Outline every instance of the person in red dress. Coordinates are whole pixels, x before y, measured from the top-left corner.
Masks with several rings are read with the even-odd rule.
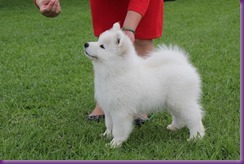
[[[90,6],[91,10],[93,27],[94,35],[98,37],[103,32],[111,28],[115,22],[119,22],[122,28],[125,33],[134,43],[135,48],[138,54],[142,56],[146,56],[148,52],[152,51],[154,48],[153,40],[161,36],[163,27],[163,8],[164,0],[90,0]],[[51,17],[55,17],[59,15],[61,8],[59,0],[34,0],[36,5],[44,16]],[[88,119],[93,120],[97,120],[104,115],[102,110],[97,103],[95,109],[89,114]],[[147,119],[147,115],[144,115],[137,119],[137,123],[143,123]]]

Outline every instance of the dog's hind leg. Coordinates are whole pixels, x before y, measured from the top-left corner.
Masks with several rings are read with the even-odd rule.
[[[188,104],[187,108],[184,108],[182,113],[182,117],[185,121],[186,125],[190,131],[190,136],[188,140],[197,139],[197,138],[200,139],[205,135],[205,130],[202,121],[203,115],[203,111],[201,110],[201,106],[197,103],[193,103],[189,105]]]
[[[116,111],[110,114],[112,114],[113,126],[113,128],[112,133],[114,138],[113,139],[110,143],[111,147],[113,148],[120,147],[124,141],[126,141],[130,134],[133,128],[133,117],[128,114],[128,113]]]
[[[176,130],[181,128],[185,126],[190,130],[190,136],[188,140],[189,140],[197,138],[201,138],[204,136],[205,132],[204,127],[202,123],[203,113],[200,106],[197,102],[190,102],[186,103],[181,103],[176,105],[178,106],[172,106],[172,110],[170,110],[170,112],[173,116],[173,120],[171,124],[167,126],[167,129],[172,130]]]
[[[205,130],[201,119],[198,120],[193,118],[191,121],[190,119],[188,123],[187,124],[188,129],[189,127],[190,133],[190,138],[187,140],[201,139],[203,138],[205,134]]]

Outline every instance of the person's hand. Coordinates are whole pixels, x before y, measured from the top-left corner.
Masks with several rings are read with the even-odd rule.
[[[134,44],[135,38],[135,37],[134,33],[130,31],[125,31],[124,29],[124,32],[130,39]]]
[[[43,15],[47,17],[55,17],[59,15],[61,11],[61,7],[59,1],[60,0],[37,0],[35,1],[37,6],[38,6],[41,13]]]

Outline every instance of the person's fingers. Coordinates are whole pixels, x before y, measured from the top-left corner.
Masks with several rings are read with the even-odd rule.
[[[52,8],[53,8],[54,3],[55,5],[55,0],[51,0],[47,5],[42,5],[40,9],[40,12],[45,15],[46,14],[50,13]]]
[[[57,6],[58,5],[57,9],[60,14],[61,10],[61,6],[59,0],[58,2]]]
[[[59,2],[56,0],[53,6],[52,7],[51,11],[58,14],[60,12],[59,9]]]
[[[54,17],[58,16],[61,10],[61,8],[58,0],[51,0],[44,8],[40,9],[42,14],[45,16],[50,17]]]

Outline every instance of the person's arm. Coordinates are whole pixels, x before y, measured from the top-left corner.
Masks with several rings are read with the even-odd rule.
[[[128,7],[128,11],[123,25],[124,31],[129,38],[134,42],[135,38],[135,36],[133,32],[131,31],[136,31],[136,29],[142,18],[146,12],[149,4],[149,0],[130,0],[129,6]]]
[[[123,25],[122,29],[124,29],[125,34],[130,38],[133,43],[135,40],[135,36],[134,34],[136,29],[142,17],[140,14],[134,11],[128,11]],[[133,30],[134,32],[132,32]]]
[[[60,0],[34,0],[34,1],[36,5],[39,9],[42,15],[46,16],[47,17],[54,17],[58,16],[61,11],[61,7],[59,1]]]

